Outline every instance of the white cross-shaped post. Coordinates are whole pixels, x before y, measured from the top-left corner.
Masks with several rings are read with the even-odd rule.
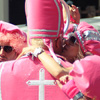
[[[44,89],[44,85],[55,85],[55,80],[45,80],[45,71],[42,67],[39,72],[39,80],[28,80],[26,83],[31,86],[35,85],[39,85],[39,100],[45,100],[44,97],[44,91],[45,93]]]

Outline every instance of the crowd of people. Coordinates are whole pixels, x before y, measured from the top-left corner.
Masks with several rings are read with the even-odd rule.
[[[2,21],[0,21],[0,63],[0,78],[0,100],[57,100],[100,100],[99,90],[100,86],[99,87],[100,81],[100,75],[99,71],[100,71],[99,65],[100,57],[100,33],[91,25],[86,22],[80,22],[80,14],[78,8],[74,5],[70,6],[62,0],[25,0],[25,9],[26,17],[27,21],[28,33],[23,32],[23,31],[13,24]],[[39,88],[37,87],[39,84]]]

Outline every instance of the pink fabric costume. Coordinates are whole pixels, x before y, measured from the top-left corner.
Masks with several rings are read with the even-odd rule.
[[[69,36],[68,35],[75,32],[76,30],[77,32],[77,29],[78,25],[76,24],[69,24],[68,30],[67,31],[65,35],[64,33],[64,38],[67,39],[68,39]]]
[[[88,56],[83,59],[82,58],[79,62],[78,60],[74,62],[76,63],[73,64],[73,69],[71,73],[69,74],[73,76],[76,86],[79,88],[84,95],[89,97],[93,99],[94,100],[100,100],[100,91],[99,93],[100,89],[100,56],[94,55],[92,56]]]
[[[80,44],[81,48],[83,52],[84,53],[88,52],[88,51],[92,53],[94,55],[95,54],[96,55],[100,55],[100,33],[91,25],[85,22],[81,22],[78,26],[77,31],[75,33]]]
[[[0,91],[1,95],[0,96],[0,100],[69,100],[69,99],[59,88],[55,83],[55,79],[47,72],[39,60],[35,57],[33,57],[33,60],[31,55],[27,56],[25,56],[21,58],[18,60],[9,61],[9,62],[0,63]],[[53,38],[57,38],[63,28],[62,17],[61,9],[61,4],[59,0],[27,0],[26,5],[27,16],[28,26],[30,37],[31,38],[35,36],[35,38],[46,38],[48,39]]]
[[[92,56],[88,56],[80,60],[80,61],[78,60],[73,63],[73,69],[70,73],[71,76],[73,76],[74,80],[69,81],[69,82],[62,86],[64,87],[62,88],[64,92],[68,95],[73,98],[75,95],[76,94],[78,93],[78,89],[86,96],[91,98],[95,100],[100,100],[100,92],[99,94],[100,86],[100,68],[99,64],[100,60],[100,56],[94,55]]]
[[[27,36],[25,32],[21,31],[21,29],[20,29],[16,26],[10,23],[2,21],[0,21],[0,42],[6,42],[11,43],[8,45],[12,46],[17,53],[20,54],[23,48],[27,46]]]

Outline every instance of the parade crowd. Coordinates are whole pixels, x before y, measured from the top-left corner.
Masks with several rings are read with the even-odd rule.
[[[80,15],[78,7],[74,5],[69,5],[63,0],[25,0],[25,11],[27,23],[27,27],[28,29],[26,33],[16,26],[10,23],[4,21],[0,21],[0,100],[100,100],[100,95],[99,91],[100,87],[100,63],[99,65],[100,59],[100,33],[93,26],[86,22],[80,22]]]

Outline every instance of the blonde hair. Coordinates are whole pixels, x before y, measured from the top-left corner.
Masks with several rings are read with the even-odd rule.
[[[79,51],[76,57],[74,57],[74,61],[77,60],[79,60],[85,57],[83,53],[79,44],[78,42],[77,44],[79,47]]]
[[[30,40],[32,46],[35,46],[40,47],[46,49],[47,49],[47,48],[44,43],[43,40],[44,39],[39,38],[35,38]]]

